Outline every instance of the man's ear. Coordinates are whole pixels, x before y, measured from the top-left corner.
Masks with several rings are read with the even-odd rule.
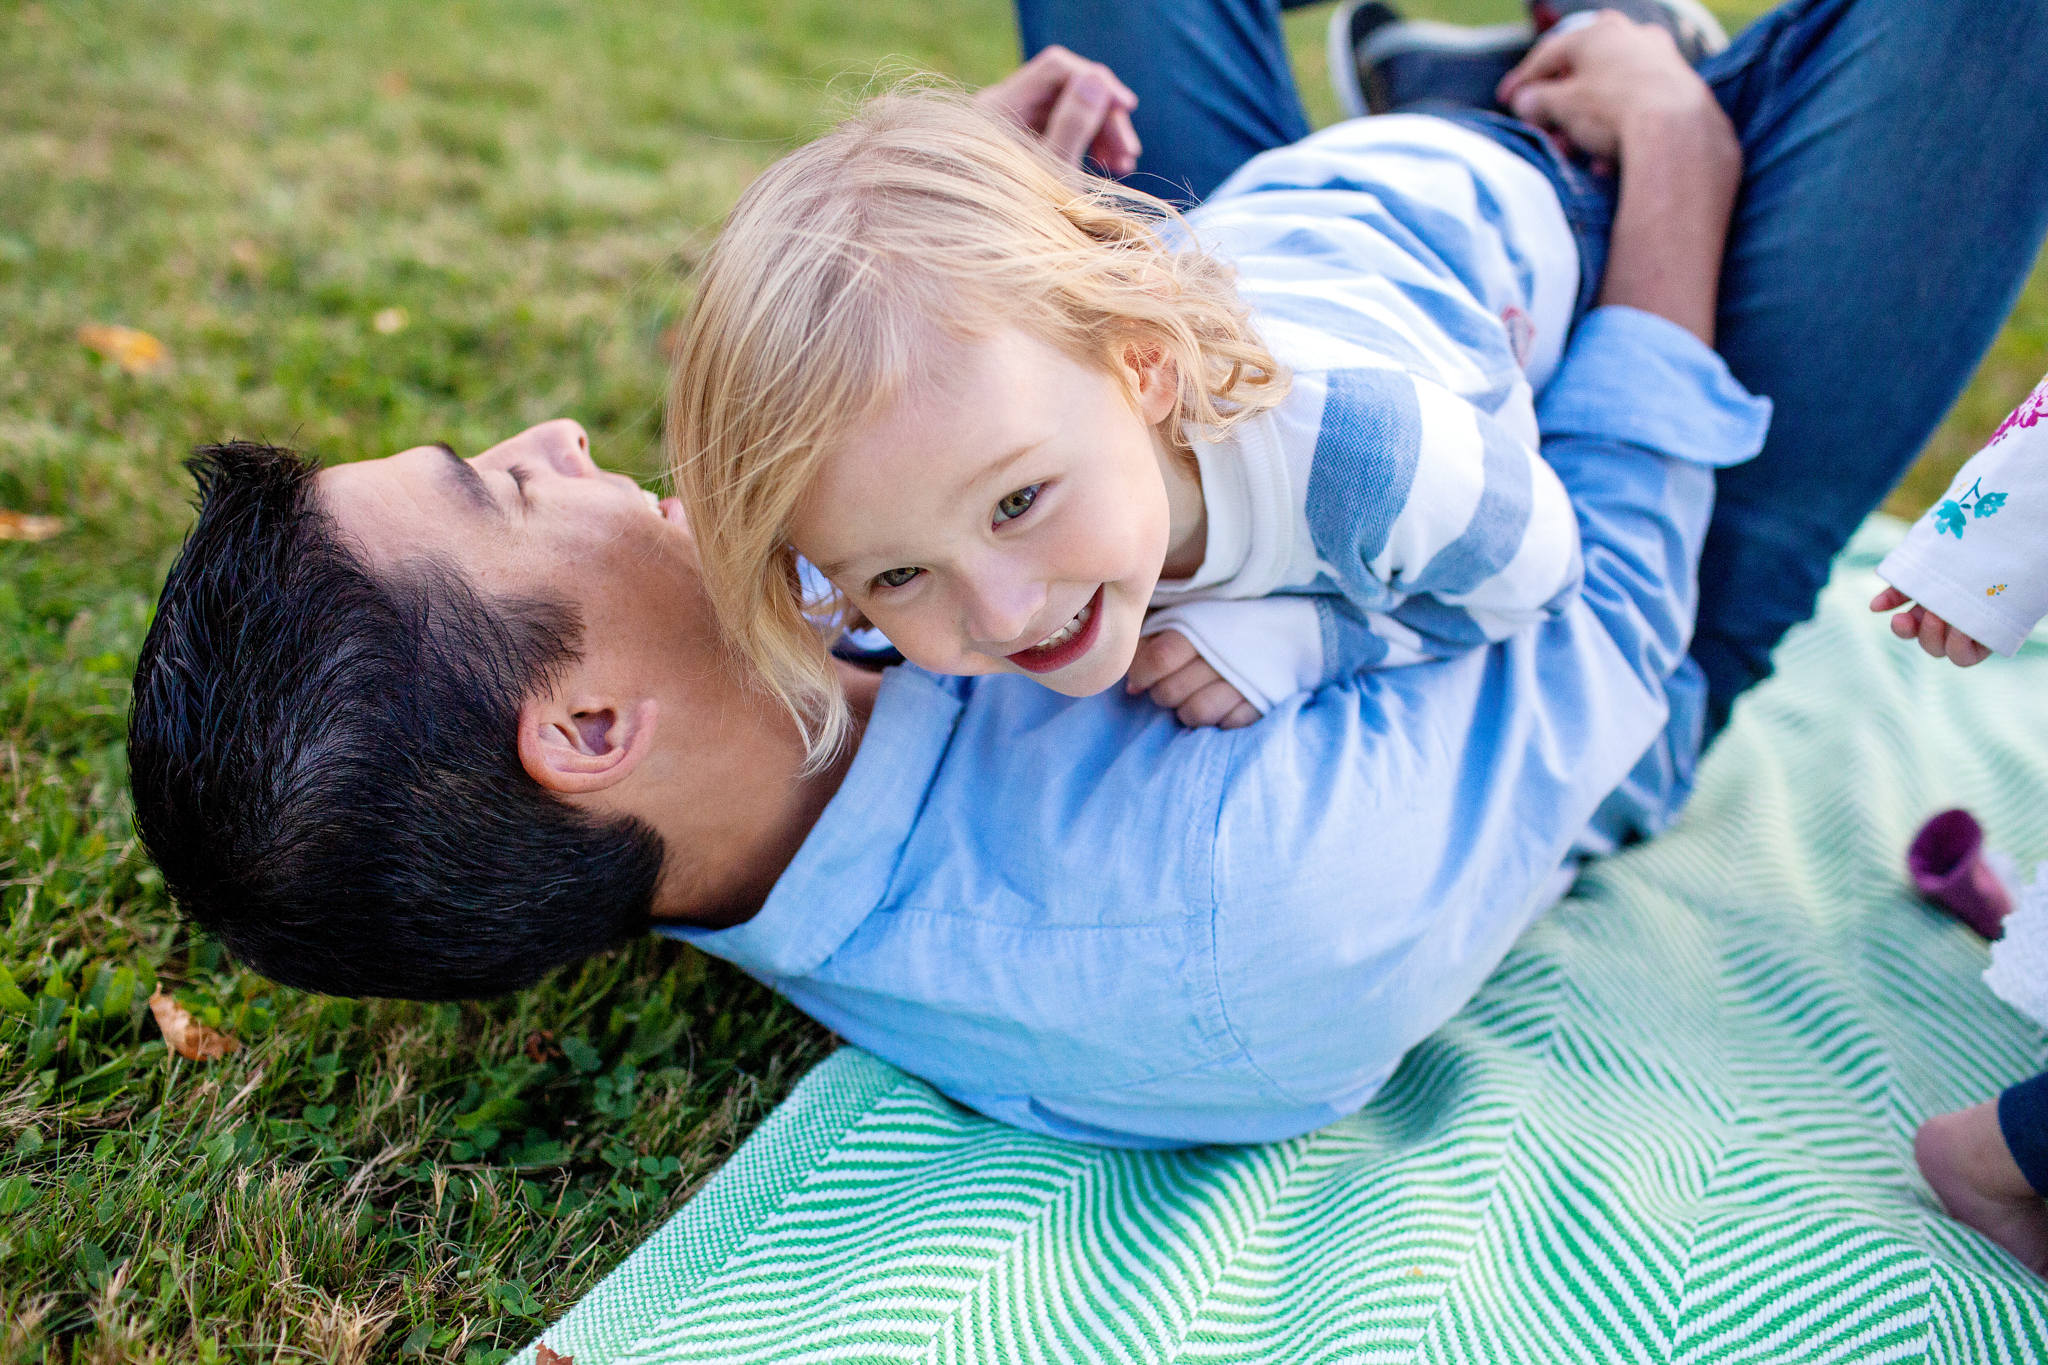
[[[519,710],[518,752],[523,769],[542,787],[562,795],[584,794],[608,789],[628,776],[651,750],[660,708],[652,697],[626,702],[571,692],[543,698],[529,697]]]
[[[1179,380],[1177,366],[1167,348],[1156,340],[1128,342],[1119,356],[1127,371],[1141,419],[1148,425],[1155,425],[1172,415],[1179,401]]]

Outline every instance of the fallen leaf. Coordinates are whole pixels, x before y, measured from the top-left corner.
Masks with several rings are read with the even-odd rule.
[[[406,310],[400,307],[392,306],[380,310],[373,316],[372,325],[376,332],[383,335],[391,335],[403,330],[408,325],[409,319]]]
[[[242,1046],[236,1038],[200,1023],[170,995],[160,990],[151,995],[149,1004],[168,1046],[178,1054],[192,1060],[215,1060],[237,1050]]]
[[[57,535],[63,528],[63,522],[58,518],[32,515],[0,508],[0,541],[43,541]]]
[[[378,80],[378,87],[381,93],[388,97],[397,97],[406,94],[410,87],[409,79],[404,72],[394,70],[383,73]]]
[[[85,324],[79,328],[77,335],[80,341],[95,352],[115,362],[130,374],[143,374],[158,368],[168,360],[168,353],[162,342],[148,333],[129,327],[113,324]]]
[[[536,1350],[535,1365],[573,1365],[573,1357],[555,1352],[544,1343],[537,1343]]]

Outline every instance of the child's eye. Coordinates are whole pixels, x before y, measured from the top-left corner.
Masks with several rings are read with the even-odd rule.
[[[899,567],[885,571],[874,578],[875,584],[885,588],[894,588],[902,586],[911,581],[922,571],[914,567]]]
[[[1017,518],[1029,510],[1044,485],[1038,484],[1011,493],[996,504],[994,521],[999,524]]]

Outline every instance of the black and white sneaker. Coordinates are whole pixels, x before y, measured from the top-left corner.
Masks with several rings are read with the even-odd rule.
[[[1526,0],[1533,27],[1539,37],[1574,16],[1612,8],[1637,22],[1658,25],[1671,33],[1681,53],[1692,66],[1728,47],[1730,39],[1718,21],[1700,0]]]
[[[1333,89],[1347,114],[1354,117],[1406,109],[1450,106],[1485,109],[1495,107],[1494,91],[1502,77],[1517,64],[1535,40],[1531,23],[1468,27],[1431,21],[1407,20],[1382,0],[1344,0],[1332,14],[1327,43]]]
[[[1332,86],[1346,114],[1354,117],[1412,108],[1442,107],[1495,108],[1494,91],[1500,79],[1517,64],[1536,39],[1560,25],[1587,21],[1601,9],[1613,9],[1638,22],[1655,24],[1670,32],[1686,61],[1695,65],[1729,46],[1728,34],[1700,0],[1526,0],[1531,22],[1470,28],[1432,21],[1406,20],[1385,0],[1344,0],[1331,15],[1327,45]]]

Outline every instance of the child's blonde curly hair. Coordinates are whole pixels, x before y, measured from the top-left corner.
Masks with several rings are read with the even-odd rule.
[[[1164,431],[1184,451],[1190,426],[1207,439],[1280,401],[1289,379],[1252,330],[1230,266],[1198,250],[1170,248],[1160,229],[1186,227],[1166,202],[1066,166],[1012,125],[958,93],[923,90],[878,97],[825,136],[771,166],[741,197],[703,266],[674,370],[668,438],[672,472],[699,546],[707,593],[737,652],[800,723],[813,767],[827,763],[845,740],[850,720],[828,653],[836,631],[854,615],[845,599],[805,600],[788,526],[821,458],[931,379],[938,339],[969,343],[1012,325],[1079,362],[1111,372],[1112,359],[1129,343],[1164,349],[1179,376],[1180,400]]]

